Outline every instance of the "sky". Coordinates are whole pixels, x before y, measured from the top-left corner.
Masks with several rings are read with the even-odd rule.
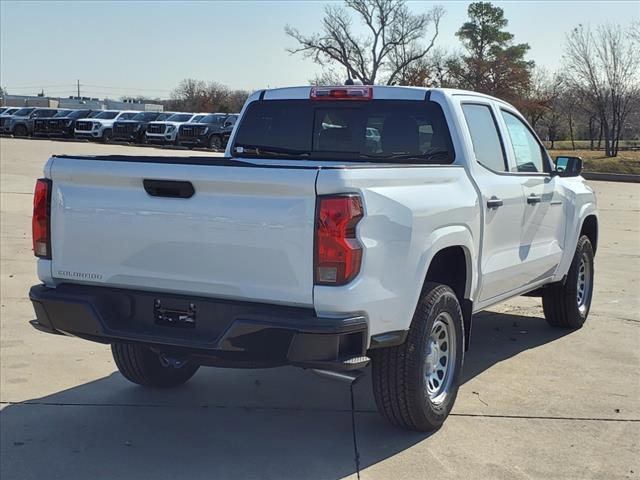
[[[80,79],[81,95],[116,98],[126,95],[166,98],[182,79],[189,78],[218,82],[232,88],[254,90],[259,88],[304,85],[321,69],[310,60],[287,52],[285,48],[295,46],[295,42],[284,33],[284,26],[289,24],[306,33],[320,32],[325,1],[108,1],[26,1],[0,0],[0,84],[11,94],[34,94],[43,89],[49,96],[68,96],[76,93],[76,81]],[[625,25],[640,17],[640,0],[630,1],[527,1],[493,2],[503,8],[509,23],[507,30],[514,34],[516,43],[526,42],[532,47],[527,57],[551,72],[560,68],[565,33],[579,24],[597,25],[611,21]],[[455,33],[465,20],[468,2],[448,1],[436,2],[410,1],[409,6],[414,13],[426,12],[436,3],[442,4],[446,11],[436,45],[451,50],[461,48]]]

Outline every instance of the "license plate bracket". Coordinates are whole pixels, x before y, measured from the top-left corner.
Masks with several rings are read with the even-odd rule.
[[[178,328],[186,328],[188,329],[195,328],[196,320],[196,305],[191,301],[186,309],[170,308],[163,305],[160,299],[156,298],[154,301],[154,308],[153,310],[155,323],[159,325],[168,326]]]

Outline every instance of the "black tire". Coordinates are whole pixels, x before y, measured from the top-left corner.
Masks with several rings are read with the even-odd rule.
[[[564,283],[560,282],[549,286],[544,289],[542,297],[543,309],[546,320],[553,327],[569,329],[577,329],[582,327],[588,316],[592,299],[594,282],[594,254],[592,245],[588,237],[583,235],[579,238],[572,262]],[[582,290],[582,296],[580,296],[579,284],[578,279],[580,275],[586,283]]]
[[[211,135],[208,142],[208,148],[212,150],[220,150],[223,148],[223,144],[222,137],[219,135]]]
[[[28,130],[26,126],[22,124],[19,124],[15,126],[13,131],[13,135],[19,137],[26,137],[28,134]]]
[[[148,347],[136,344],[112,343],[111,348],[113,357],[120,372],[127,380],[137,384],[150,387],[167,388],[176,387],[183,384],[193,376],[200,366],[186,361],[178,367],[163,363],[159,354],[155,353]]]
[[[442,425],[452,409],[461,382],[464,351],[464,326],[462,313],[457,297],[449,287],[441,284],[427,282],[418,304],[405,342],[399,346],[372,350],[372,376],[375,401],[381,414],[392,424],[405,429],[425,432],[437,429]],[[442,381],[450,382],[445,396],[432,399],[428,389],[426,357],[430,351],[428,345],[434,324],[440,318],[445,318],[452,323],[451,328],[456,337],[451,343],[455,346],[448,364],[454,367]]]
[[[105,129],[102,136],[101,141],[106,144],[110,143],[112,138],[112,130],[110,129]]]

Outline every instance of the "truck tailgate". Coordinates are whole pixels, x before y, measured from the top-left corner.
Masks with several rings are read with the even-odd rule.
[[[53,157],[49,174],[53,182],[51,213],[52,243],[52,277],[56,280],[218,297],[312,306],[313,278],[313,259],[316,168],[266,168],[221,160],[220,164],[193,164],[187,159],[175,159],[175,163],[163,163]],[[173,198],[149,195],[143,185],[145,179],[191,182],[196,193],[189,198]]]

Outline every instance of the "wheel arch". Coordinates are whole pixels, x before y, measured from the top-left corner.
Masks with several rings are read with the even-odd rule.
[[[468,251],[464,246],[458,245],[441,248],[435,253],[430,262],[425,277],[423,287],[428,282],[435,282],[447,285],[455,292],[457,297],[461,300],[469,297],[470,285],[468,272],[471,266],[470,256]]]
[[[598,217],[594,214],[588,214],[584,219],[580,231],[580,236],[585,235],[588,237],[593,247],[594,255],[595,255],[597,249],[598,241]]]
[[[564,250],[562,258],[558,267],[553,282],[563,281],[569,270],[579,238],[584,234],[588,236],[594,248],[594,255],[596,250],[598,241],[598,214],[596,208],[595,202],[591,201],[583,204],[580,208],[575,210],[574,216],[569,218],[566,227]]]
[[[462,227],[445,227],[447,232],[439,237],[430,250],[430,254],[424,270],[423,281],[420,290],[421,297],[427,282],[436,282],[449,286],[457,296],[461,306],[464,322],[465,350],[469,347],[472,319],[473,304],[472,295],[477,283],[474,270],[475,248],[468,228]]]

